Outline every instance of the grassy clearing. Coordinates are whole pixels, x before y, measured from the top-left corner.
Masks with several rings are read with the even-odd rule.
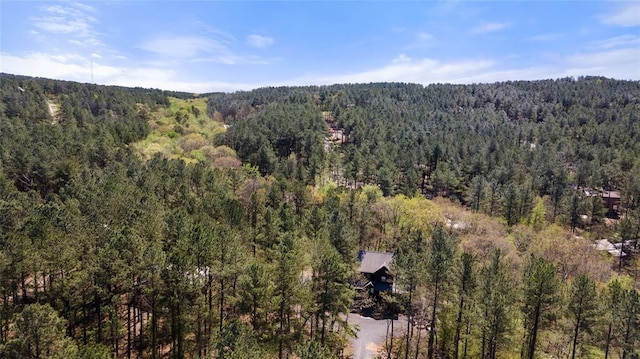
[[[132,145],[146,161],[159,152],[164,158],[176,158],[181,159],[188,163],[201,162],[207,162],[216,165],[234,163],[234,161],[215,161],[222,157],[229,157],[237,159],[236,152],[225,146],[215,146],[215,138],[226,131],[223,124],[207,116],[207,98],[186,99],[170,98],[170,106],[166,108],[160,108],[156,111],[151,113],[149,124],[151,130],[148,136],[143,140]]]

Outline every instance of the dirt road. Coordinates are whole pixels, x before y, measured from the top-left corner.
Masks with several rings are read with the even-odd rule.
[[[370,359],[375,358],[384,343],[387,333],[387,329],[390,324],[390,320],[376,320],[368,317],[364,317],[357,314],[351,313],[348,317],[348,321],[350,325],[359,325],[360,330],[357,334],[357,338],[352,338],[350,341],[353,348],[353,359]],[[406,329],[406,317],[402,316],[399,319],[394,321],[394,334],[396,337],[405,333]]]
[[[53,120],[52,124],[53,123],[54,124],[58,122],[59,106],[56,104],[50,101],[47,101],[49,112]]]

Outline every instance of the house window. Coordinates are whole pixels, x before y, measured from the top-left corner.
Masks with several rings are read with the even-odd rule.
[[[386,281],[386,276],[381,276],[381,281]]]

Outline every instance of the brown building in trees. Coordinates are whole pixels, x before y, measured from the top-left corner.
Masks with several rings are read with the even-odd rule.
[[[608,212],[619,212],[620,208],[621,197],[620,192],[614,191],[603,191],[601,195],[603,199],[604,206],[610,211]]]
[[[589,197],[601,197],[603,200],[603,206],[607,209],[609,213],[619,213],[620,210],[621,196],[620,192],[616,191],[600,190],[589,188],[585,188],[584,193]]]
[[[394,279],[392,271],[391,272],[393,261],[393,253],[367,251],[361,250],[358,254],[358,259],[360,262],[360,266],[358,270],[367,280],[360,286],[364,289],[365,288],[372,287],[375,292],[379,292],[392,291],[393,287]]]

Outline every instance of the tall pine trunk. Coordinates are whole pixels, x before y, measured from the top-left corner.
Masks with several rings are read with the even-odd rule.
[[[467,320],[466,327],[464,344],[463,349],[463,359],[465,359],[467,358],[468,340],[470,333],[470,321]]]
[[[103,340],[102,329],[102,310],[101,299],[97,291],[96,290],[94,297],[94,303],[96,311],[98,323],[97,338],[97,342],[102,344]]]
[[[138,289],[137,296],[137,323],[139,324],[138,343],[138,357],[141,357],[144,349],[144,339],[143,330],[144,326],[143,317],[142,302],[140,292]]]
[[[411,280],[409,287],[408,315],[407,322],[406,340],[405,355],[405,359],[409,358],[410,351],[411,327],[411,323],[413,316],[412,304],[413,290],[413,281]]]
[[[284,289],[281,293],[282,299],[281,297],[280,303],[279,314],[280,318],[279,329],[279,357],[280,359],[284,359],[284,335],[285,313],[285,299],[284,294],[285,296]]]
[[[533,327],[531,330],[530,334],[530,338],[528,348],[527,358],[530,359],[534,359],[534,356],[537,339],[538,328],[539,324],[540,312],[540,303],[538,303],[535,310]]]
[[[219,311],[219,329],[221,333],[223,329],[224,319],[224,279],[220,278],[220,290]]]
[[[157,309],[156,296],[154,292],[152,295],[151,312],[152,310],[152,329],[151,327],[152,333],[152,359],[158,359],[158,350],[157,352],[158,346],[157,340],[158,328]]]
[[[573,339],[572,348],[572,352],[571,359],[575,359],[576,349],[578,336],[579,332],[579,328],[581,323],[580,317],[578,315],[574,329]]]
[[[436,328],[436,323],[437,319],[436,315],[438,299],[439,289],[439,283],[435,283],[433,306],[431,318],[431,329],[429,334],[428,347],[428,358],[433,359]]]
[[[325,343],[326,319],[327,320],[326,316],[326,312],[327,304],[326,306],[328,287],[328,277],[324,282],[324,289],[325,297],[323,300],[321,312],[322,321],[321,338],[321,345],[324,345]]]
[[[127,359],[131,359],[131,352],[132,332],[132,328],[131,313],[132,307],[130,299],[129,301],[128,299],[126,307],[127,313],[127,342],[126,349]]]
[[[463,310],[464,306],[464,296],[465,295],[461,294],[460,299],[457,317],[456,321],[455,334],[455,338],[454,342],[455,346],[454,351],[454,358],[457,359],[459,358],[459,349],[460,335],[462,323]]]
[[[413,359],[418,359],[419,355],[419,351],[421,338],[421,328],[422,327],[418,326],[417,341],[416,340],[415,352],[415,358]]]

